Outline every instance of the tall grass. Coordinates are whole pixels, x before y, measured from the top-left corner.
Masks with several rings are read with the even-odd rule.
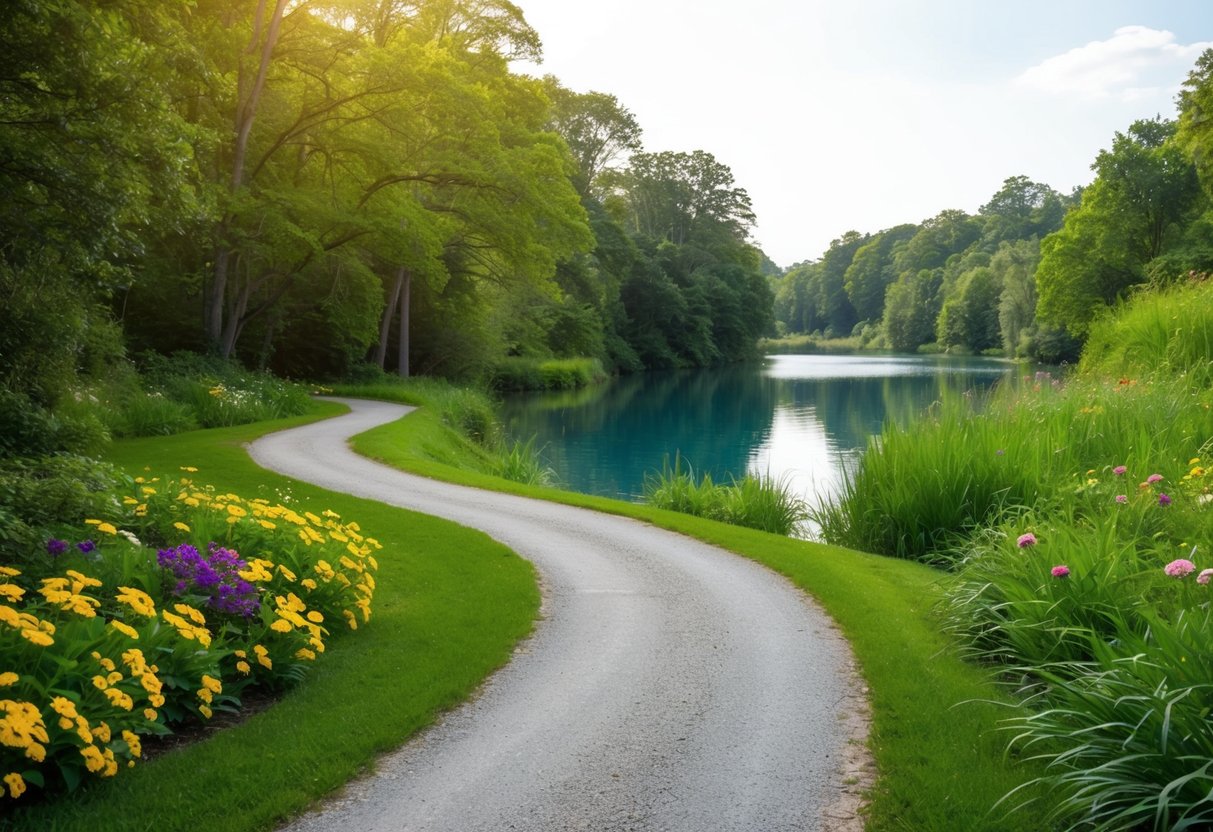
[[[1008,719],[1012,753],[1045,766],[1030,785],[1050,800],[1048,816],[1062,828],[1089,830],[1213,829],[1213,661],[1210,652],[1213,567],[1213,388],[1213,287],[1199,283],[1139,296],[1097,324],[1077,375],[1061,380],[1042,374],[1005,386],[974,408],[961,401],[944,401],[906,431],[887,428],[867,453],[836,504],[818,509],[817,518],[827,540],[951,567],[939,611],[944,628],[961,642],[967,655],[993,666],[1036,711]],[[1005,806],[1024,799],[1020,791],[1007,796]]]
[[[787,483],[765,475],[734,478],[730,485],[714,483],[709,473],[697,479],[692,468],[676,454],[672,466],[668,457],[663,461],[662,470],[645,476],[644,501],[656,507],[787,536],[796,533],[808,515],[807,505],[795,494]]]
[[[605,381],[608,377],[599,359],[586,357],[539,359],[513,356],[501,359],[492,370],[490,385],[496,390],[507,391],[576,389]]]
[[[505,479],[523,484],[549,487],[553,485],[556,479],[554,471],[542,461],[540,452],[534,448],[535,438],[533,437],[525,442],[517,441],[503,445],[498,454],[494,472]]]
[[[1025,512],[1047,512],[1066,503],[1066,493],[1084,483],[1089,471],[1126,463],[1135,471],[1151,470],[1182,477],[1185,463],[1213,434],[1213,390],[1191,387],[1186,379],[1161,376],[1143,381],[1079,376],[1063,382],[1044,376],[1000,388],[978,408],[959,398],[942,403],[905,431],[889,425],[869,448],[836,502],[814,509],[814,517],[827,541],[878,553],[930,562],[955,560],[967,538]]]
[[[1093,323],[1080,367],[1086,372],[1132,376],[1162,371],[1170,374],[1189,376],[1193,384],[1209,384],[1213,376],[1213,281],[1203,280],[1180,284],[1160,291],[1141,293],[1117,310]]]

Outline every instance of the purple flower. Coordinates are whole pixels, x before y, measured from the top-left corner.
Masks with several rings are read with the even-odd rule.
[[[93,552],[96,548],[96,544],[90,539],[76,544],[78,550],[83,553],[86,554]]]
[[[1124,504],[1128,502],[1127,495],[1120,494],[1122,495],[1116,495],[1114,499],[1116,503],[1120,504]]]
[[[1067,578],[1070,574],[1070,569],[1065,565],[1057,565],[1051,568],[1051,573],[1052,577],[1057,578]]]
[[[1172,500],[1166,493],[1160,493],[1158,497],[1158,502],[1160,506],[1166,506],[1171,504]]]
[[[46,542],[46,552],[52,557],[58,557],[68,550],[69,546],[68,541],[52,538]]]
[[[1201,571],[1196,580],[1198,584],[1205,585],[1209,584],[1211,579],[1213,579],[1213,568],[1209,568]]]
[[[1027,532],[1017,538],[1017,544],[1019,548],[1025,548],[1036,545],[1038,541],[1035,535],[1031,532]]]
[[[1165,478],[1161,475],[1156,473],[1148,476],[1146,482],[1150,484],[1153,484],[1163,480]]]
[[[1164,567],[1165,574],[1171,577],[1178,578],[1182,578],[1195,571],[1195,565],[1189,560],[1180,558],[1171,562]]]
[[[1127,467],[1124,465],[1119,465],[1113,468],[1113,473],[1118,476],[1123,476],[1127,471]]]
[[[173,591],[178,596],[190,594],[204,597],[206,605],[221,612],[248,617],[255,615],[260,607],[259,590],[253,585],[238,576],[248,566],[234,551],[220,547],[212,542],[208,547],[206,555],[201,554],[195,547],[187,543],[168,549],[160,550],[157,555],[157,563],[177,579]]]

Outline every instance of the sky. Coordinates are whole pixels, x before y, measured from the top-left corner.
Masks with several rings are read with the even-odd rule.
[[[758,221],[753,239],[780,267],[819,258],[832,240],[851,230],[874,232],[905,222],[918,223],[948,208],[976,212],[1010,176],[1025,175],[1065,193],[1092,180],[1091,163],[1115,136],[1138,118],[1175,117],[1175,96],[1199,54],[1213,46],[1212,0],[802,0],[617,0],[591,4],[583,0],[514,0],[543,41],[544,61],[539,67],[518,64],[517,71],[555,75],[569,90],[611,93],[640,121],[646,152],[706,150],[733,171],[737,185],[749,192]]]

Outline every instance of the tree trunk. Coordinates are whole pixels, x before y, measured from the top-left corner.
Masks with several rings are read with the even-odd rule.
[[[374,354],[374,361],[382,370],[385,365],[391,324],[396,312],[405,276],[405,267],[400,267],[397,271],[392,287],[389,294],[389,299],[383,312],[381,319],[378,345]]]
[[[246,53],[253,54],[260,53],[256,76],[246,96],[247,82],[242,59],[238,81],[238,93],[230,184],[230,193],[234,195],[243,183],[248,142],[267,76],[273,50],[278,39],[281,20],[288,0],[276,0],[262,42],[262,28],[267,0],[259,0],[253,30]],[[218,349],[225,358],[229,355],[235,336],[227,331],[236,327],[225,326],[223,305],[225,299],[229,267],[233,252],[226,240],[228,220],[226,216],[217,229],[214,271],[204,306],[204,333],[212,348]]]
[[[402,279],[400,302],[400,314],[398,352],[398,374],[403,378],[409,377],[409,331],[411,280],[411,273],[408,269],[401,267],[400,272]]]

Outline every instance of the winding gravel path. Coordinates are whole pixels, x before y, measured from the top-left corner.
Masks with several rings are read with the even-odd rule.
[[[410,408],[379,402],[345,400],[351,414],[266,436],[249,446],[253,459],[266,468],[328,488],[451,519],[484,531],[535,564],[543,579],[543,619],[507,667],[492,677],[476,698],[397,751],[378,760],[376,770],[286,829],[358,832],[476,832],[480,830],[667,830],[681,832],[776,832],[780,830],[860,830],[852,781],[862,761],[863,706],[848,648],[825,615],[786,580],[742,557],[629,519],[427,480],[357,456],[346,446],[348,437],[405,415]]]

